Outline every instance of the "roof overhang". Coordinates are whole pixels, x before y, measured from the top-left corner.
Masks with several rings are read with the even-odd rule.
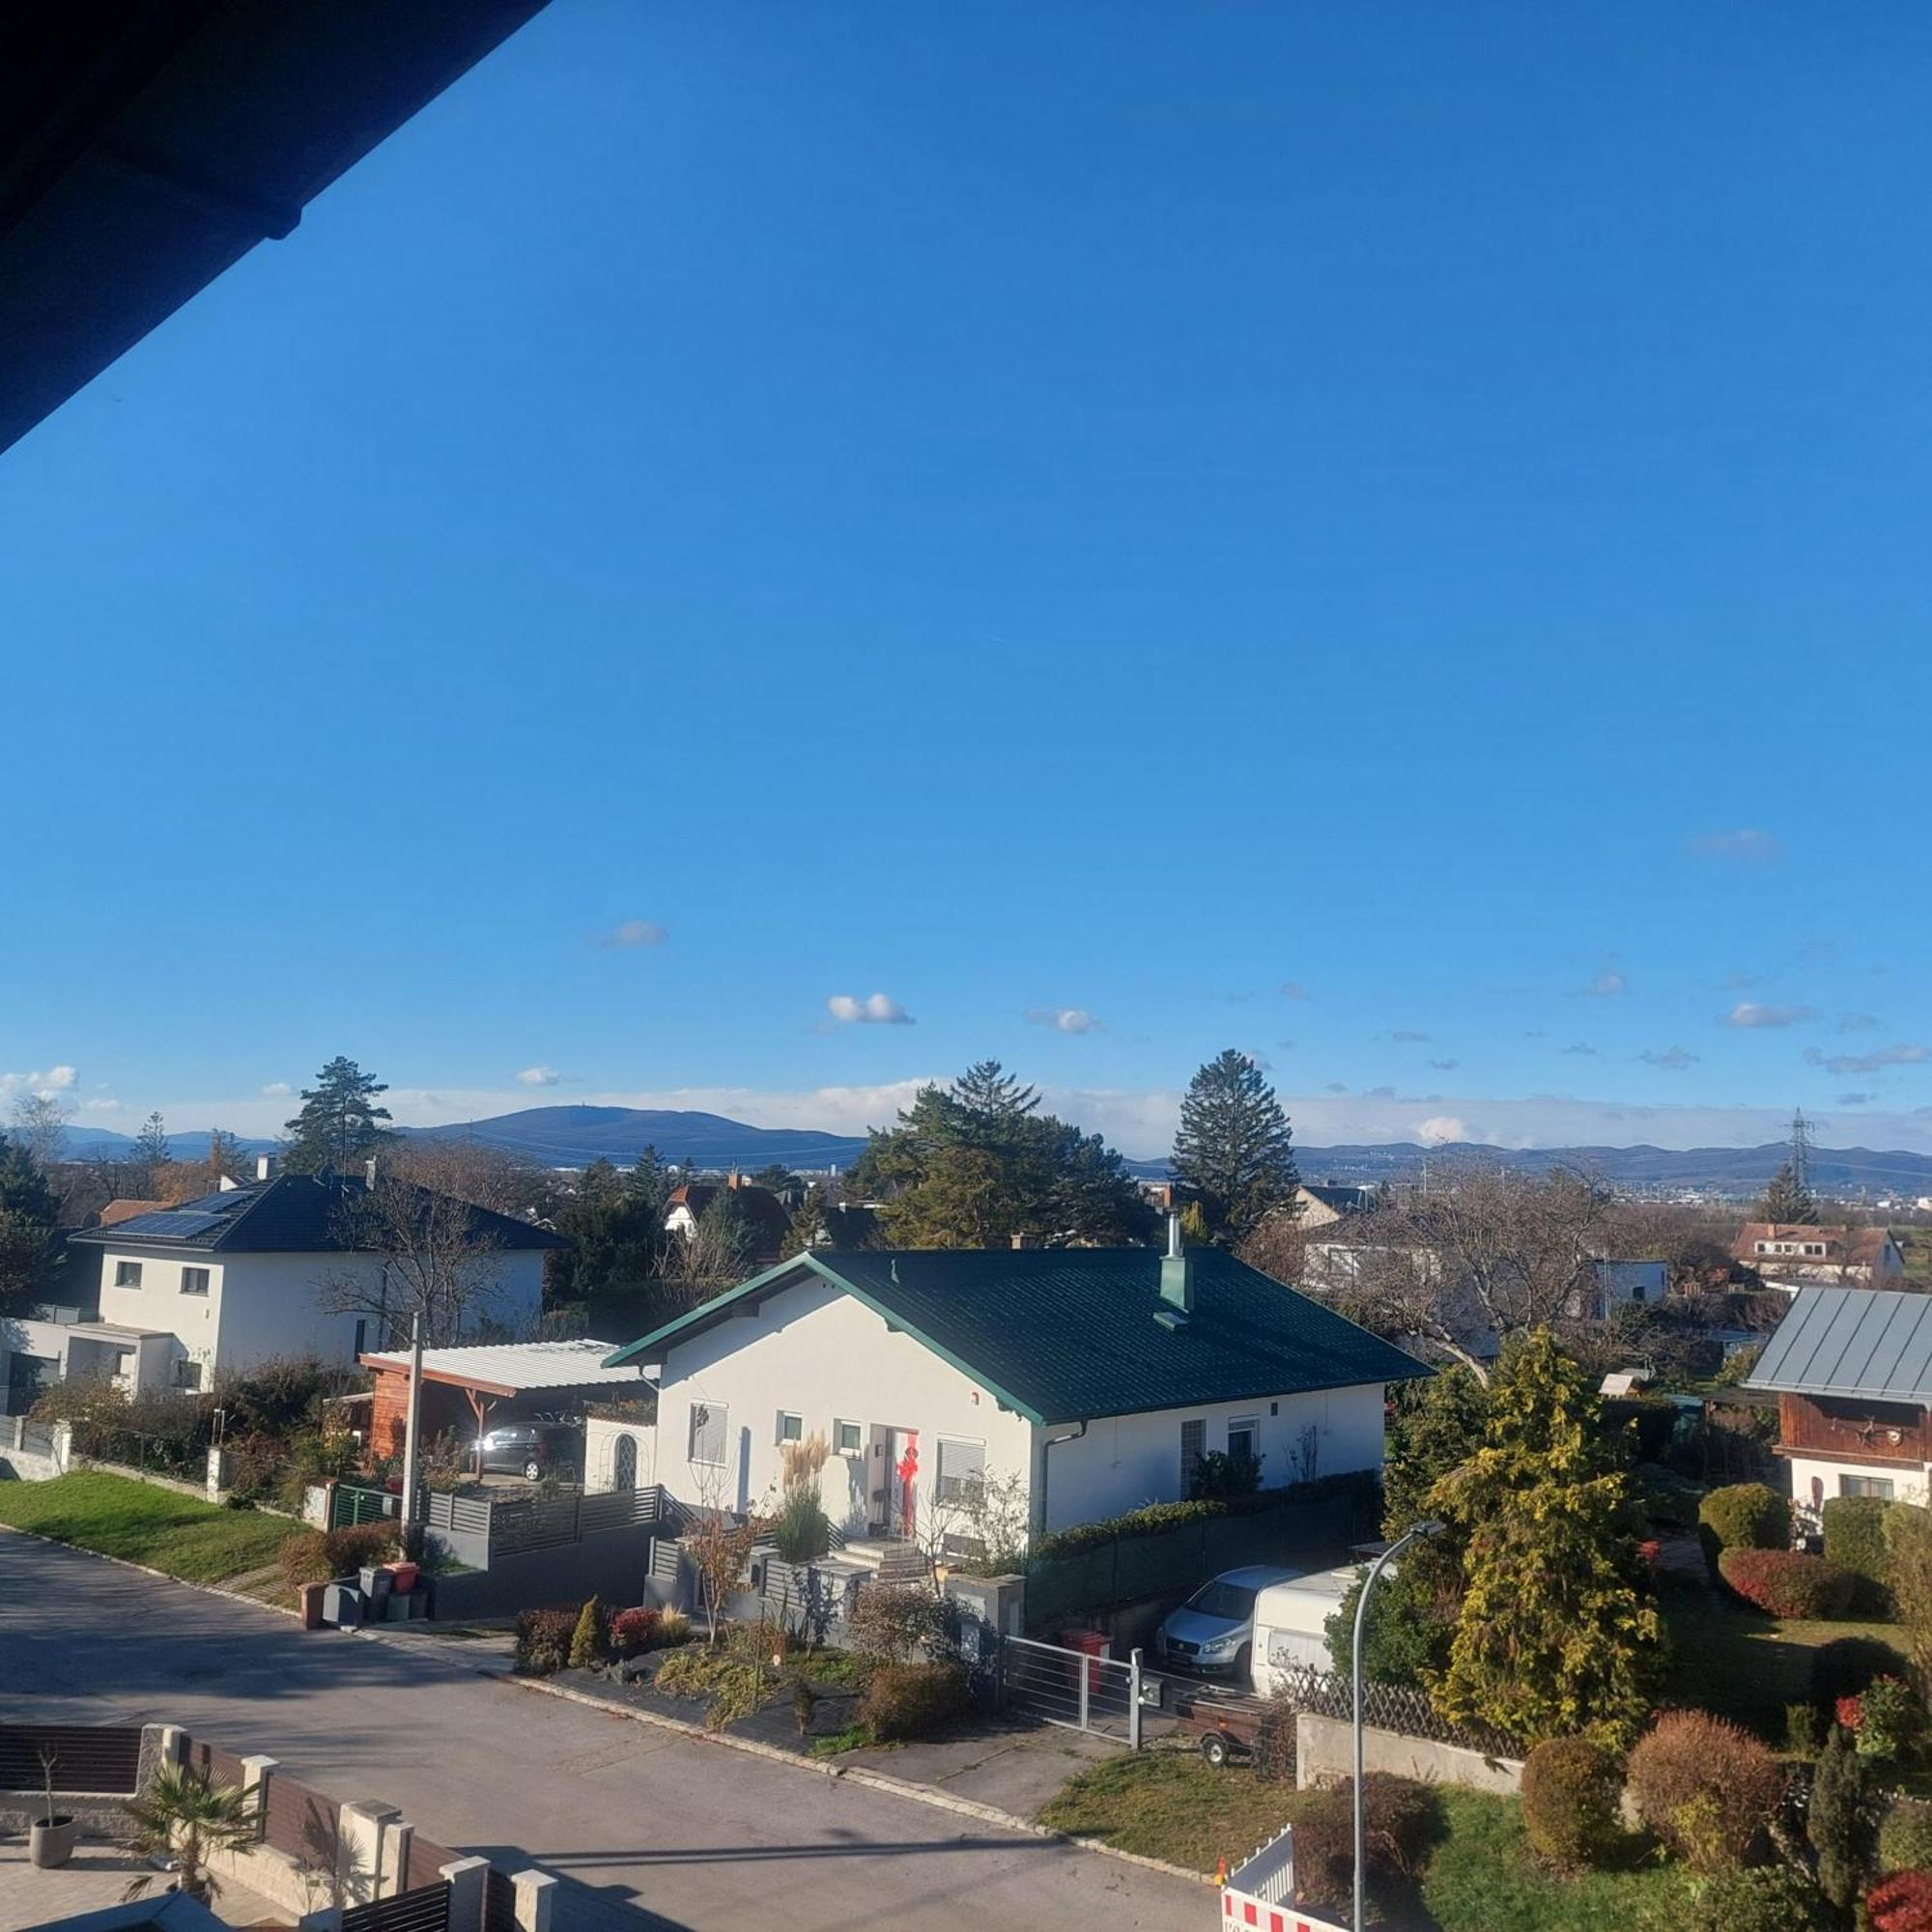
[[[0,450],[14,442],[263,240],[287,238],[312,199],[544,7],[548,0],[16,0],[0,24]]]

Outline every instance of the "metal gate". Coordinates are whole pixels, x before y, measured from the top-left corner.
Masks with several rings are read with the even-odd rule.
[[[342,1912],[340,1932],[447,1932],[450,1887],[447,1881],[439,1882]]]
[[[1143,1688],[1138,1651],[1125,1662],[1028,1638],[1005,1637],[1000,1642],[999,1663],[1002,1699],[1045,1722],[1111,1737],[1135,1747],[1140,1744]]]
[[[397,1516],[400,1511],[400,1496],[384,1490],[356,1487],[338,1483],[332,1493],[329,1525],[331,1529],[354,1526]]]

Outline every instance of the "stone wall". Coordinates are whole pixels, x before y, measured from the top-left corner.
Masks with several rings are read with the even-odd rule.
[[[1430,1783],[1454,1784],[1505,1797],[1520,1793],[1522,1761],[1486,1755],[1470,1749],[1368,1726],[1364,1730],[1364,1770],[1389,1773]],[[1302,1711],[1296,1720],[1296,1779],[1299,1787],[1352,1777],[1353,1767],[1352,1726],[1349,1721]]]

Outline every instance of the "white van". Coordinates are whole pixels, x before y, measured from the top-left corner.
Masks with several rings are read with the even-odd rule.
[[[1251,1690],[1264,1696],[1277,1688],[1289,1666],[1307,1666],[1325,1671],[1333,1668],[1325,1627],[1362,1573],[1360,1565],[1352,1564],[1268,1584],[1257,1594],[1254,1611],[1254,1635],[1251,1656]]]

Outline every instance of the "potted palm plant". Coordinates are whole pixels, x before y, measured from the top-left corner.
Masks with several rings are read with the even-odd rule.
[[[173,1888],[206,1904],[219,1893],[219,1885],[206,1862],[213,1852],[244,1850],[258,1840],[258,1819],[252,1797],[234,1786],[214,1786],[205,1772],[167,1764],[156,1774],[146,1793],[126,1807],[136,1828],[131,1841],[134,1850],[145,1857],[171,1861],[176,1874]],[[145,1875],[128,1887],[128,1897],[136,1897],[153,1880]]]
[[[58,1756],[51,1747],[43,1747],[39,1751],[44,1785],[44,1817],[30,1825],[30,1858],[32,1865],[44,1869],[66,1866],[72,1854],[78,1833],[77,1822],[71,1815],[56,1812],[54,1805],[53,1772]]]

